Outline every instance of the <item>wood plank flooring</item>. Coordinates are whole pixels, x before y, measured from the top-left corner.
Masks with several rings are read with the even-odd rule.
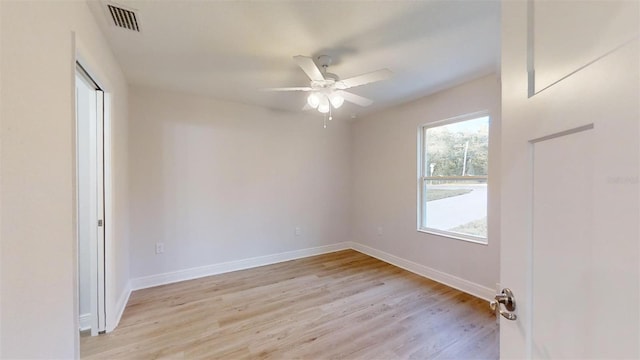
[[[338,252],[142,290],[133,292],[117,330],[105,335],[81,338],[81,357],[88,359],[224,358],[229,359],[259,358],[264,359],[409,359],[451,358],[456,359],[498,359],[498,330],[494,315],[486,302],[443,285],[418,276],[353,250]]]

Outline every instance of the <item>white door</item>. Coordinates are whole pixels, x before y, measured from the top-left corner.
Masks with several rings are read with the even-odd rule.
[[[78,68],[76,79],[76,125],[77,213],[78,255],[78,291],[79,323],[81,330],[90,329],[93,336],[105,330],[105,326],[104,241],[104,178],[103,171],[104,167],[103,134],[104,110],[104,100],[103,93],[85,72],[82,68]]]
[[[639,184],[640,152],[640,57],[638,36],[640,9],[639,1],[530,1],[504,1],[502,17],[502,204],[501,287],[513,290],[516,308],[511,312],[501,303],[500,352],[502,358],[640,358],[640,226],[640,197]]]

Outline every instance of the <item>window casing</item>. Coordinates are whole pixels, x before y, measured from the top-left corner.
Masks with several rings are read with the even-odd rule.
[[[418,201],[418,230],[451,238],[487,244],[487,220],[489,131],[490,117],[487,112],[470,114],[424,125],[419,128]]]

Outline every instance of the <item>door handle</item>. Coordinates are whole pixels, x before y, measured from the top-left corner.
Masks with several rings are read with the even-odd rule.
[[[512,291],[508,288],[504,288],[501,293],[496,295],[494,300],[490,302],[490,306],[493,311],[497,309],[502,316],[509,320],[516,320],[517,316],[514,312],[516,308],[516,302],[515,297]],[[501,308],[503,304],[505,309]]]

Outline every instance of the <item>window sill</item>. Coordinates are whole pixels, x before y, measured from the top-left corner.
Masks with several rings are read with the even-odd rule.
[[[464,241],[480,245],[488,246],[488,239],[479,238],[477,237],[467,236],[460,234],[452,233],[444,231],[426,228],[418,228],[417,231],[420,232],[456,240]]]

